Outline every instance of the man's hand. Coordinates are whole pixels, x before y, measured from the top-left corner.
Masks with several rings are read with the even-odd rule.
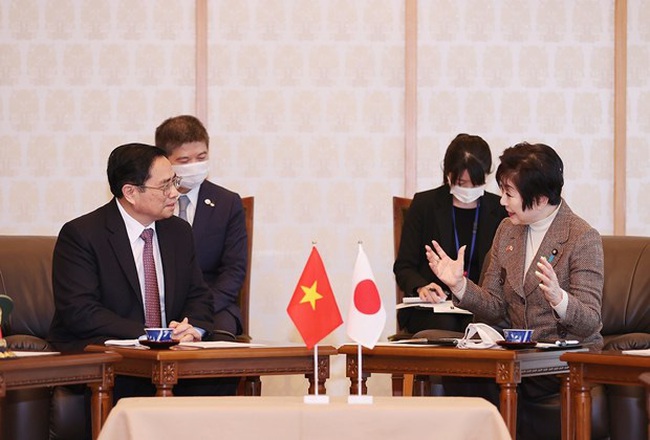
[[[197,330],[188,322],[188,318],[186,316],[180,323],[176,321],[171,321],[169,325],[173,330],[172,338],[179,341],[184,342],[201,341],[201,336],[198,330]]]

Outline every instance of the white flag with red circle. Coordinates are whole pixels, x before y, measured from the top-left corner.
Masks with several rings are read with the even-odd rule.
[[[368,259],[360,243],[353,274],[353,292],[347,320],[347,334],[351,339],[365,347],[370,348],[374,347],[384,329],[386,318],[386,313],[381,300]]]

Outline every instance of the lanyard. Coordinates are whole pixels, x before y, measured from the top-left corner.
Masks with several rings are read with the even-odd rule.
[[[480,205],[480,197],[477,201],[475,216],[472,229],[472,236],[468,263],[467,270],[464,271],[464,276],[469,278],[469,274],[473,257],[474,252],[478,226],[478,222]],[[452,217],[456,247],[458,252],[460,247],[456,223],[455,207],[452,206]]]

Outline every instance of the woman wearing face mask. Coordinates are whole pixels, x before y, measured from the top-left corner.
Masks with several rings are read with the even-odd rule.
[[[449,288],[437,278],[430,269],[423,248],[435,239],[449,255],[456,258],[459,247],[466,245],[464,272],[469,279],[478,282],[485,257],[491,246],[495,232],[502,219],[508,215],[499,202],[499,196],[485,191],[486,178],[491,171],[492,158],[489,146],[479,135],[458,134],[448,147],[443,162],[443,186],[415,194],[405,218],[398,254],[393,269],[398,284],[407,296],[414,296],[433,303],[445,300],[449,295]],[[456,314],[434,314],[430,309],[409,308],[398,310],[399,327],[411,333],[429,329],[440,329],[462,332],[471,320],[471,316]]]

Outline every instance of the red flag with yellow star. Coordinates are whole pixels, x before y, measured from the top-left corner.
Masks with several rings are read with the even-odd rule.
[[[323,262],[315,246],[314,246],[288,306],[287,311],[307,346],[309,350],[343,323],[341,315],[328,279]]]

